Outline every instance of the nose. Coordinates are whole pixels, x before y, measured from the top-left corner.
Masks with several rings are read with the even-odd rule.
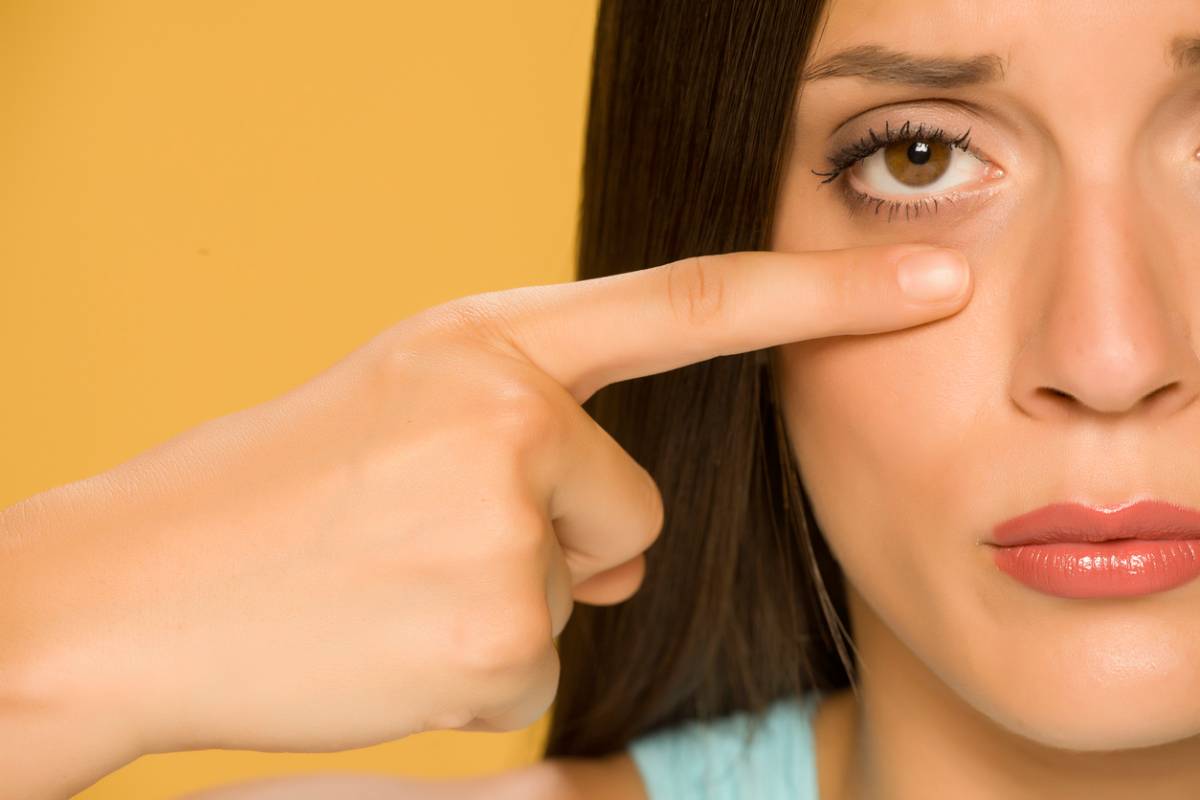
[[[1035,225],[1042,248],[1033,248],[1015,301],[1025,314],[1010,389],[1014,401],[1028,416],[1044,418],[1085,415],[1115,416],[1137,414],[1159,418],[1176,413],[1193,402],[1200,391],[1200,367],[1191,336],[1191,320],[1200,311],[1190,290],[1193,270],[1184,255],[1193,247],[1178,248],[1190,225],[1172,229],[1170,220],[1155,219],[1128,198],[1128,184],[1092,184],[1061,194],[1055,211]]]

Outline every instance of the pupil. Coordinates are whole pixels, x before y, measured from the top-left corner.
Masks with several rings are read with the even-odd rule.
[[[925,164],[930,159],[931,155],[930,149],[928,143],[919,141],[913,143],[908,149],[907,156],[913,163],[920,164]]]

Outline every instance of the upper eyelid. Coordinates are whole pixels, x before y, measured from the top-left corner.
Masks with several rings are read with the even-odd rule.
[[[933,96],[892,101],[863,110],[846,119],[822,138],[833,144],[859,138],[846,131],[865,128],[870,120],[878,120],[872,127],[880,128],[884,119],[910,119],[934,126],[941,125],[964,129],[968,127],[998,127],[1009,130],[1016,130],[1013,121],[997,109],[980,105],[969,100],[949,97]]]
[[[991,138],[994,132],[1000,131],[1017,136],[1023,127],[1003,106],[962,97],[939,95],[926,95],[898,98],[862,109],[846,118],[832,129],[817,135],[829,146],[835,146],[859,138],[854,132],[869,127],[881,128],[885,119],[911,120],[935,127],[939,126],[964,130],[970,126]]]
[[[917,133],[912,135],[897,135],[895,141],[920,140],[924,128],[930,128],[929,134],[937,132],[945,134],[939,138],[952,144],[965,138],[964,146],[954,145],[987,164],[995,164],[994,160],[984,151],[972,142],[974,125],[967,126],[961,133],[954,129],[932,122],[917,122]],[[856,137],[848,137],[844,143],[835,146],[826,153],[825,161],[840,172],[849,167],[850,162],[838,169],[838,164],[843,160],[841,156],[848,151],[856,149],[869,138],[874,139],[874,126],[867,126],[866,132]],[[889,118],[884,124],[884,134],[876,138],[886,141],[889,131],[900,131],[914,122],[910,119],[906,120],[900,125],[892,129]],[[879,145],[856,159],[861,160],[873,155],[884,145]]]

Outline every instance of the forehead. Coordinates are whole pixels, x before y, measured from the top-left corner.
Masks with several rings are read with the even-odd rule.
[[[872,43],[928,54],[965,56],[991,51],[1002,59],[1007,82],[1071,82],[1116,79],[1127,82],[1146,77],[1160,77],[1173,69],[1171,44],[1184,35],[1200,36],[1200,3],[1195,0],[1155,0],[1146,3],[1123,0],[923,0],[914,3],[895,0],[828,0],[810,63],[814,63],[843,48]]]
[[[1180,46],[1200,36],[1200,0],[1154,0],[1150,2],[1086,0],[828,0],[805,70],[799,110],[819,120],[839,118],[855,107],[903,100],[929,93],[954,95],[1014,111],[1013,119],[1021,119],[1057,138],[1083,126],[1111,128],[1113,136],[1127,136],[1157,111],[1174,108],[1167,99],[1196,96],[1200,70],[1200,46],[1185,52]],[[981,72],[999,72],[1000,79],[967,86],[937,83],[962,67],[951,62],[973,62]],[[904,85],[894,79],[914,74],[914,62],[891,58],[896,55],[935,61],[925,85]],[[848,51],[862,53],[865,47],[868,55],[866,66],[839,59]],[[839,65],[857,78],[810,79],[836,71]]]

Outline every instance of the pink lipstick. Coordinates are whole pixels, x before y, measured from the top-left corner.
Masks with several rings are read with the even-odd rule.
[[[1167,502],[1145,500],[1117,507],[1094,507],[1076,503],[1054,503],[998,524],[993,531],[994,560],[999,569],[1031,588],[1053,596],[1072,598],[1128,597],[1168,590],[1200,577],[1200,511]]]

